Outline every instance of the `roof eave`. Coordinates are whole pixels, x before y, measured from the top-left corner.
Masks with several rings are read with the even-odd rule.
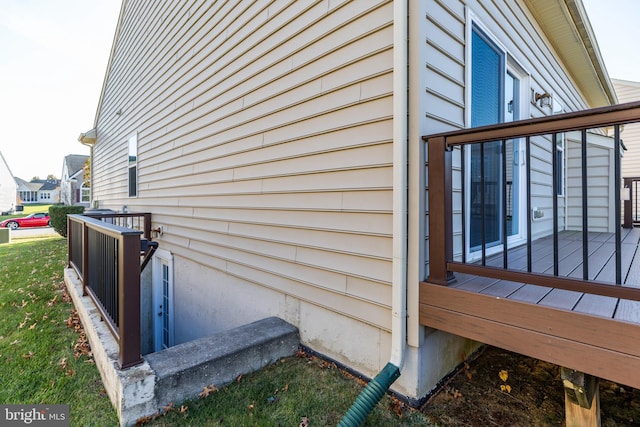
[[[617,97],[604,63],[596,38],[581,0],[524,0],[545,34],[565,65],[590,107],[596,107],[617,104]],[[572,37],[567,37],[567,33],[571,33]]]

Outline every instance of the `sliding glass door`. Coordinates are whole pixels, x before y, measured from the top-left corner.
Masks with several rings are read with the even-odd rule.
[[[523,227],[521,223],[521,188],[524,157],[521,151],[521,144],[516,140],[509,140],[474,144],[467,148],[466,153],[469,166],[467,174],[467,222],[468,228],[467,253],[472,259],[488,249],[500,250],[503,242],[521,238]],[[472,32],[471,49],[471,126],[476,127],[520,119],[520,92],[521,88],[519,74],[508,66],[505,52],[474,24]]]

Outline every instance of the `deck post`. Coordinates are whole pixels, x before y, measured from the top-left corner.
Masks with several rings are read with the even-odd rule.
[[[566,427],[600,427],[600,403],[598,383],[598,378],[590,375],[567,368],[561,367],[561,380],[562,378],[565,394],[565,409]]]
[[[633,228],[633,215],[632,211],[633,205],[632,203],[633,199],[633,178],[624,178],[624,187],[627,192],[624,199],[623,204],[623,228]]]
[[[437,137],[427,141],[428,157],[428,216],[429,238],[429,276],[427,280],[432,283],[446,285],[456,281],[453,272],[447,270],[447,263],[453,260],[452,196],[452,151],[446,147],[446,137]]]

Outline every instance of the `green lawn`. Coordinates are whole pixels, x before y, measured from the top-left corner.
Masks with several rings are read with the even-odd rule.
[[[77,322],[73,316],[73,305],[66,296],[63,279],[67,247],[66,240],[58,237],[31,242],[24,242],[0,245],[0,339],[0,404],[70,404],[71,426],[117,426],[116,413],[104,391],[99,374],[84,342],[84,336],[77,327]]]
[[[0,364],[0,404],[70,404],[71,426],[118,426],[116,414],[106,395],[72,304],[66,295],[63,279],[67,248],[66,239],[48,238],[30,242],[23,241],[0,245]],[[363,384],[327,362],[311,356],[300,354],[283,360],[256,373],[242,377],[230,385],[203,390],[202,397],[186,402],[176,402],[145,421],[147,426],[299,426],[305,417],[310,427],[335,426],[362,390]],[[366,421],[366,426],[428,426],[428,422],[422,414],[407,409],[399,402],[385,396]]]

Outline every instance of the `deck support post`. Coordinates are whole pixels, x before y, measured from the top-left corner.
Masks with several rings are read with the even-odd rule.
[[[566,427],[601,427],[600,414],[600,403],[598,383],[598,378],[590,375],[567,368],[561,367],[561,380],[562,378],[565,394],[565,409]]]
[[[447,263],[453,260],[452,194],[452,149],[448,148],[444,137],[438,137],[427,141],[428,165],[428,205],[429,249],[429,275],[427,281],[441,285],[448,285],[456,281],[452,271],[448,270]]]

